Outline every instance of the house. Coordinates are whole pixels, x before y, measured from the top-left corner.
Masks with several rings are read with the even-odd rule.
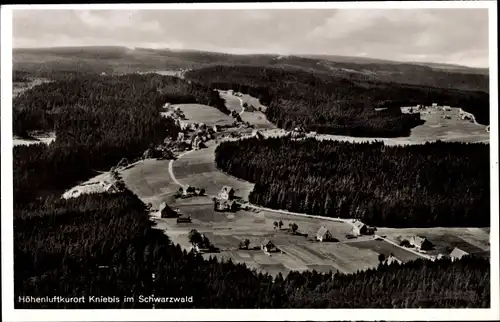
[[[252,136],[258,138],[256,139],[260,139],[259,140],[264,138],[263,134],[259,131],[257,130],[253,130],[252,132]]]
[[[174,211],[173,209],[169,207],[167,203],[163,202],[160,206],[160,217],[163,218],[177,218],[180,216],[178,212]]]
[[[238,208],[238,204],[232,200],[225,200],[215,199],[214,202],[214,210],[217,211],[228,211],[233,212],[237,210]]]
[[[213,131],[213,132],[217,133],[219,130],[217,125],[213,125],[212,129]]]
[[[438,104],[436,103],[432,103],[432,107],[435,108],[439,107],[438,106]]]
[[[451,107],[449,106],[443,106],[443,111],[451,111]]]
[[[261,249],[265,252],[268,253],[275,252],[278,250],[276,246],[268,239],[265,239],[261,245]]]
[[[390,254],[385,261],[385,263],[388,265],[392,265],[390,264],[396,263],[400,265],[402,264],[402,261],[394,256],[393,254]]]
[[[368,228],[365,224],[358,220],[356,220],[352,223],[353,227],[352,230],[352,234],[356,236],[368,234]]]
[[[219,193],[218,196],[219,199],[230,200],[234,197],[235,190],[232,187],[228,186],[223,186],[223,187]]]
[[[452,251],[449,256],[450,257],[452,261],[459,259],[460,259],[465,256],[471,256],[489,258],[490,254],[490,252],[489,251],[485,251],[475,246],[463,243],[459,246],[455,247]]]
[[[163,108],[168,109],[171,107],[171,104],[167,102],[167,103],[164,104]]]
[[[488,132],[489,134],[490,130],[490,127],[489,124],[486,128],[486,132]]]
[[[409,241],[409,243],[419,250],[428,250],[433,248],[433,246],[431,242],[426,238],[421,236],[412,236]]]
[[[316,235],[316,239],[321,242],[325,241],[329,241],[333,239],[333,237],[328,229],[324,226],[322,226],[318,231]]]

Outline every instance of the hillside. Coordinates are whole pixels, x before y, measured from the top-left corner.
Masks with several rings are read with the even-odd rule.
[[[489,196],[489,144],[447,143],[441,142],[402,147],[398,146],[389,147],[381,143],[350,143],[307,139],[298,141],[290,138],[278,138],[262,140],[254,138],[233,142],[224,142],[215,150],[217,166],[227,173],[256,184],[249,197],[250,202],[267,207],[330,217],[356,218],[368,224],[385,227],[486,227],[490,222]]]
[[[262,104],[269,106],[266,112],[266,117],[280,128],[291,129],[300,125],[307,130],[322,133],[374,137],[395,137],[408,136],[411,129],[421,123],[418,115],[401,114],[400,107],[421,104],[430,105],[435,102],[444,105],[460,107],[474,114],[480,124],[489,124],[489,98],[488,93],[457,90],[356,79],[329,75],[325,73],[312,73],[298,68],[277,68],[237,65],[239,66],[212,66],[189,71],[184,75],[188,79],[214,88],[231,89],[249,94],[260,99]],[[388,108],[384,111],[375,111],[375,108]]]
[[[336,56],[284,56],[268,54],[239,55],[190,50],[180,50],[114,47],[91,46],[93,47],[63,47],[28,49],[13,49],[14,69],[46,73],[53,70],[64,71],[84,71],[125,73],[130,72],[169,69],[187,69],[205,67],[215,64],[272,66],[279,67],[294,67],[334,76],[341,76],[349,79],[381,81],[478,91],[489,91],[488,75],[487,70],[448,65],[420,63],[404,63],[373,59]]]

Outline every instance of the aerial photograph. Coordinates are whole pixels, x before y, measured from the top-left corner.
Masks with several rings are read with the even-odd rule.
[[[488,8],[356,9],[236,9],[218,10],[78,9],[44,10],[12,8],[12,56],[13,278],[14,309],[331,309],[491,308],[490,232],[492,212],[490,194],[490,72]]]

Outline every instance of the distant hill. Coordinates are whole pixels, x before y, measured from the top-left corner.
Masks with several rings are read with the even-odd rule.
[[[168,70],[191,69],[205,67],[212,65],[247,65],[268,67],[297,68],[316,73],[322,73],[354,80],[380,81],[445,88],[489,92],[488,70],[454,65],[427,63],[406,63],[367,58],[324,55],[295,56],[291,55],[260,54],[242,55],[192,50],[180,50],[137,48],[131,49],[126,47],[110,46],[91,46],[87,47],[61,47],[29,49],[13,49],[13,56],[14,70],[44,73],[50,73],[54,71],[123,73]]]
[[[458,65],[452,64],[436,63],[424,62],[407,62],[393,61],[373,58],[361,57],[342,56],[332,55],[299,55],[303,57],[324,60],[339,63],[369,64],[398,65],[416,65],[429,67],[433,69],[440,70],[445,70],[455,72],[462,72],[472,74],[489,75],[489,71],[488,68],[477,68]]]

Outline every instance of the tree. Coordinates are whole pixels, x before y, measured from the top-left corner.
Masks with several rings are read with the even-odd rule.
[[[193,229],[188,233],[189,242],[194,246],[199,245],[204,241],[202,236],[201,235],[197,230]]]
[[[284,224],[283,223],[281,219],[278,224],[279,228],[280,230]]]
[[[276,229],[278,226],[278,222],[276,221],[273,222],[274,229]]]
[[[379,262],[382,264],[385,260],[386,258],[384,254],[382,253],[380,253],[378,257]]]
[[[295,223],[294,222],[291,226],[292,233],[295,234],[297,233],[298,229],[298,225]]]
[[[248,249],[250,244],[250,243],[249,239],[245,239],[244,242],[245,248]]]
[[[201,188],[199,194],[201,196],[203,196],[205,193],[206,192],[204,188]]]

